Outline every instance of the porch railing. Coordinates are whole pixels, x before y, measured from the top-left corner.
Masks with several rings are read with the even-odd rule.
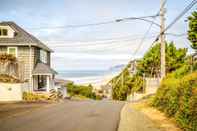
[[[25,73],[24,66],[24,62],[20,62],[16,61],[18,62],[0,62],[0,74],[5,74],[11,76],[12,76],[21,80],[24,80],[24,71]]]

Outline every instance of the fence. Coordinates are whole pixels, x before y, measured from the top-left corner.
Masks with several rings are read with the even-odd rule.
[[[144,92],[142,93],[134,93],[129,96],[128,96],[127,100],[130,101],[136,101],[141,99],[146,96],[156,93],[157,90],[159,86],[160,82],[160,78],[145,78]]]
[[[6,74],[12,76],[18,77],[19,73],[18,72],[18,63],[14,62],[8,62],[10,61],[6,62],[0,63],[0,74]]]
[[[145,86],[145,93],[152,94],[150,93],[155,93],[157,89],[159,86],[160,82],[160,78],[145,78],[146,83]]]

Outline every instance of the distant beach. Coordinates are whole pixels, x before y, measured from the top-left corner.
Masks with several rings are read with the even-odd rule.
[[[101,84],[104,84],[105,83],[116,75],[118,74],[119,70],[66,70],[64,71],[58,71],[58,73],[59,73],[57,77],[60,78],[67,80],[70,80],[76,83],[77,84],[88,84],[97,85],[97,86]]]

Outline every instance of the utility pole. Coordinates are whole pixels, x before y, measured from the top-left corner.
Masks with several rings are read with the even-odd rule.
[[[165,44],[165,7],[164,9],[165,4],[165,0],[159,0],[161,1],[160,4],[161,4],[160,11],[160,19],[161,23],[160,27],[161,25],[160,30],[160,39],[161,47],[160,45],[161,49],[160,47],[161,59],[161,68],[160,73],[161,79],[165,77],[166,73],[165,64],[166,66],[165,57],[165,47],[166,49]]]

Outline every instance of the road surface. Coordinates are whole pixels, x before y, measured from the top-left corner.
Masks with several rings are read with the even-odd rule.
[[[35,110],[11,117],[0,118],[0,131],[116,131],[118,127],[120,117],[120,113],[122,108],[124,104],[123,102],[101,101],[66,101],[56,104],[54,104]]]

